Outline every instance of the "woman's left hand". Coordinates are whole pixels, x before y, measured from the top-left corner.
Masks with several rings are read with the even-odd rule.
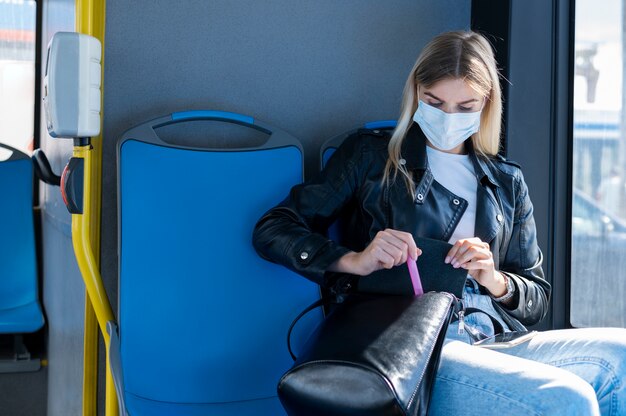
[[[460,267],[466,269],[471,276],[480,284],[489,290],[491,294],[495,297],[503,296],[506,292],[506,282],[503,275],[495,270],[493,256],[488,243],[482,241],[477,237],[465,239],[459,239],[449,252],[444,263],[449,263],[456,268]]]

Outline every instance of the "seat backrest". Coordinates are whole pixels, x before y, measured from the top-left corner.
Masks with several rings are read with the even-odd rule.
[[[379,121],[375,121],[366,123],[361,127],[351,129],[329,139],[323,143],[320,149],[320,161],[322,170],[334,152],[347,137],[357,132],[362,128],[374,131],[374,132],[385,131],[389,131],[395,129],[397,122],[396,120],[383,120]]]
[[[303,180],[303,160],[301,143],[283,131],[241,115],[211,111],[194,111],[174,114],[148,122],[126,132],[118,143],[119,287],[119,315],[121,351],[126,403],[130,414],[235,414],[239,415],[282,414],[283,410],[276,396],[276,387],[281,375],[294,364],[286,348],[286,332],[293,318],[306,306],[319,298],[319,289],[316,285],[283,267],[261,259],[252,247],[252,230],[262,214],[286,196],[290,188]],[[160,127],[193,120],[214,120],[242,125],[269,134],[269,139],[262,147],[238,149],[212,149],[175,146],[161,141],[154,130]],[[323,316],[319,311],[300,324],[294,342],[297,350]]]
[[[0,163],[0,305],[0,333],[21,333],[37,331],[44,324],[43,317],[38,306],[32,309],[37,313],[16,313],[29,305],[38,304],[37,264],[36,259],[33,212],[33,165],[29,156],[7,145],[0,144],[3,155],[11,155]],[[12,310],[10,314],[1,313],[5,310]],[[5,323],[4,318],[10,319]]]

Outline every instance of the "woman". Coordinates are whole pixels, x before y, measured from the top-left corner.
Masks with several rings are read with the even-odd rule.
[[[400,118],[391,138],[373,131],[363,131],[343,142],[319,177],[293,188],[286,199],[259,219],[254,232],[254,247],[263,258],[278,262],[336,293],[354,290],[371,272],[404,264],[409,256],[416,259],[421,253],[414,237],[427,237],[454,243],[444,261],[469,272],[463,302],[494,317],[506,331],[521,330],[540,321],[548,312],[550,288],[543,275],[541,252],[537,245],[533,208],[520,166],[498,156],[502,109],[500,85],[494,57],[487,39],[474,32],[448,32],[435,37],[422,51],[406,83]],[[494,334],[494,324],[485,314],[475,313],[449,327],[432,396],[430,414],[585,415],[626,415],[626,331],[619,329],[594,329],[547,331],[518,346],[497,352],[472,346],[472,338]],[[342,242],[335,242],[323,236],[330,224],[340,216],[346,220]]]

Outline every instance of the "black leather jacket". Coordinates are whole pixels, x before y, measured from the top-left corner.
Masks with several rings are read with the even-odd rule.
[[[378,231],[390,228],[409,232],[416,236],[448,241],[467,206],[467,201],[455,195],[433,179],[426,155],[426,139],[418,125],[413,123],[403,143],[401,154],[416,183],[416,199],[412,200],[401,177],[389,186],[381,187],[381,180],[387,158],[388,135],[364,129],[346,139],[333,155],[324,170],[313,179],[293,187],[286,199],[263,215],[256,225],[253,234],[253,246],[263,258],[281,264],[332,291],[345,291],[358,284],[358,276],[326,271],[329,265],[349,251],[362,251],[373,239]],[[516,286],[516,293],[509,310],[494,301],[494,305],[512,330],[520,330],[539,321],[547,314],[551,289],[542,272],[542,254],[537,244],[533,207],[520,166],[503,158],[485,160],[475,152],[470,139],[465,142],[478,178],[475,236],[490,244],[496,269],[510,277]],[[327,229],[338,217],[342,219],[342,241],[336,242],[326,237]]]

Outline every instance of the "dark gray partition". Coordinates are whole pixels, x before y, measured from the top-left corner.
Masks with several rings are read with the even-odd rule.
[[[572,2],[568,0],[558,1],[533,0],[522,2],[512,2],[510,29],[510,56],[509,69],[511,85],[507,109],[507,156],[521,164],[533,203],[539,244],[544,254],[544,269],[547,278],[553,285],[552,305],[548,318],[539,325],[539,329],[563,328],[569,326],[569,282],[571,202],[571,167],[572,101],[571,90],[573,83],[572,39],[573,21],[571,12]]]

